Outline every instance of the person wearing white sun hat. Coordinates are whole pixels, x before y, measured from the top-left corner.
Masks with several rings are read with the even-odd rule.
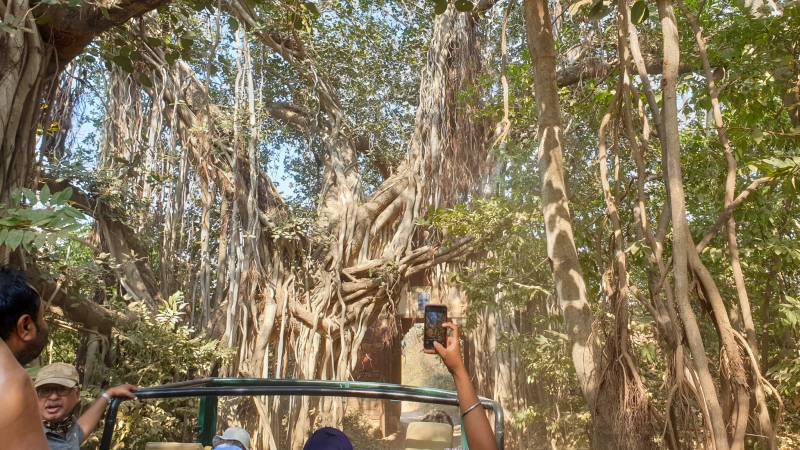
[[[250,436],[248,432],[242,428],[236,427],[228,427],[222,435],[215,436],[212,442],[214,450],[250,450],[249,443],[250,445]]]

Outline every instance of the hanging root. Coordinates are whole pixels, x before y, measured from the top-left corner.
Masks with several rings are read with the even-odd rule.
[[[733,329],[733,333],[742,349],[747,354],[750,369],[750,373],[755,383],[757,383],[768,393],[774,398],[778,405],[774,420],[775,424],[774,429],[778,431],[784,408],[784,403],[778,391],[760,372],[757,360],[746,338],[739,332]]]

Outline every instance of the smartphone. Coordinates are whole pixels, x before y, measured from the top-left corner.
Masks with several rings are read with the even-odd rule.
[[[447,330],[441,325],[447,321],[447,307],[443,305],[429,305],[425,305],[424,316],[424,326],[423,349],[426,353],[435,353],[434,346],[434,342],[438,341],[441,345],[446,346]]]

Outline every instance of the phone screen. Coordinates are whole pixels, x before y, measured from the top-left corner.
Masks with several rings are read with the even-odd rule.
[[[425,350],[434,350],[433,342],[438,341],[441,345],[446,345],[446,329],[441,325],[447,321],[447,307],[443,305],[428,305],[425,307],[424,320],[424,335],[423,344]]]

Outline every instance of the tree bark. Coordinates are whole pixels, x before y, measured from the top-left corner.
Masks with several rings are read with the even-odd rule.
[[[558,301],[563,314],[570,342],[572,359],[583,394],[592,412],[596,412],[597,387],[597,377],[600,367],[600,347],[596,337],[592,335],[592,316],[587,298],[586,287],[579,262],[574,240],[564,177],[562,149],[562,131],[556,74],[555,50],[550,14],[546,0],[525,0],[524,5],[524,14],[527,33],[527,41],[534,68],[534,84],[539,115],[538,124],[538,160],[542,186],[541,193],[547,243],[547,253],[551,263]]]
[[[25,186],[30,180],[32,173],[36,140],[36,130],[42,111],[41,104],[46,101],[45,94],[51,91],[49,87],[69,61],[80,53],[99,34],[166,3],[166,0],[121,0],[112,5],[99,5],[87,2],[76,8],[66,5],[51,5],[43,8],[39,14],[32,14],[30,0],[9,0],[4,6],[3,22],[12,26],[13,30],[0,36],[0,96],[0,203],[6,203],[12,190]]]
[[[665,134],[662,143],[667,161],[667,174],[671,216],[673,227],[673,271],[675,298],[684,328],[694,367],[699,379],[700,386],[706,399],[714,448],[718,450],[725,450],[729,449],[726,423],[711,373],[702,337],[696,317],[689,301],[689,246],[692,245],[686,215],[680,152],[677,101],[677,82],[680,57],[678,29],[671,0],[659,0],[657,4],[662,28],[664,60],[663,77],[663,107],[662,116]]]
[[[705,75],[711,100],[713,121],[723,149],[727,170],[725,183],[724,206],[730,208],[735,198],[737,165],[732,146],[727,134],[723,120],[718,91],[707,52],[705,39],[700,24],[695,16],[680,4],[694,33]],[[740,311],[747,341],[756,362],[759,360],[759,351],[749,298],[739,255],[735,220],[732,213],[726,223],[726,234],[728,245],[728,249]],[[761,370],[757,365],[750,368],[753,372],[753,388],[756,398],[756,405],[761,435],[763,435],[770,449],[777,450],[777,442],[771,421],[765,393],[761,383]],[[740,414],[748,414],[740,410]],[[739,440],[743,441],[743,434]]]
[[[0,203],[6,203],[12,191],[23,186],[29,181],[34,162],[35,132],[41,113],[40,103],[46,88],[55,78],[56,71],[52,69],[53,49],[45,43],[38,32],[34,16],[29,13],[30,7],[28,0],[10,0],[6,6],[3,22],[16,25],[14,30],[0,34],[0,117]],[[27,28],[35,31],[25,32]]]

